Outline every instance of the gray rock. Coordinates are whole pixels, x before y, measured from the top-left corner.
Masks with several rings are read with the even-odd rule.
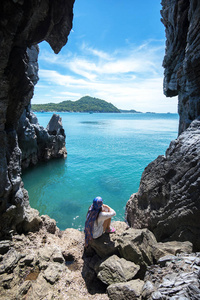
[[[133,262],[136,264],[141,266],[141,269],[145,270],[147,265],[149,265],[153,264],[153,255],[152,251],[153,247],[157,242],[154,235],[147,229],[135,229],[131,228],[118,237],[119,250],[121,257],[125,258],[125,259]]]
[[[190,241],[193,245],[195,250],[200,249],[200,222],[199,224],[200,214],[199,206],[200,200],[200,169],[199,165],[200,159],[200,121],[195,120],[188,129],[183,132],[178,139],[172,142],[166,152],[166,156],[160,156],[146,167],[142,175],[139,189],[137,193],[132,195],[126,206],[127,212],[127,219],[130,225],[135,228],[142,228],[146,227],[152,231],[159,242],[166,241]]]
[[[49,267],[44,271],[44,275],[43,275],[44,277],[47,281],[48,282],[52,284],[53,284],[60,278],[61,274],[64,269],[64,266],[60,264],[56,263],[51,263],[47,266]]]
[[[177,1],[173,2],[166,0],[162,0],[162,21],[165,26],[165,30],[167,41],[166,40],[165,56],[163,61],[163,65],[165,69],[164,74],[164,92],[166,96],[170,97],[178,95],[178,109],[180,117],[179,129],[179,133],[183,132],[190,124],[194,120],[200,115],[199,107],[200,81],[199,47],[200,35],[199,30],[200,26],[200,22],[198,17],[200,13],[200,2],[195,0],[189,1]]]
[[[27,293],[29,289],[30,289],[32,285],[31,281],[24,281],[20,286],[19,288],[16,292],[15,299],[23,299],[23,298]]]
[[[34,254],[26,254],[28,255],[24,255],[26,256],[20,260],[20,264],[23,265],[29,266],[32,265],[33,262],[35,258]]]
[[[3,240],[5,241],[0,241],[0,254],[5,254],[10,249],[11,245],[12,244],[10,240]]]
[[[140,268],[140,267],[132,262],[126,260],[115,255],[113,255],[100,264],[99,269],[99,271],[97,277],[104,283],[108,285],[115,283],[124,282],[128,281],[134,278],[135,276],[138,272]]]
[[[198,267],[199,260],[198,255],[193,253],[189,254],[183,254],[181,253],[176,256],[170,255],[163,257],[159,260],[159,265],[155,265],[148,268],[144,279],[145,283],[144,285],[142,294],[145,300],[146,299],[198,299],[200,294],[199,289],[199,270],[195,271],[196,267]]]
[[[62,124],[61,118],[57,115],[53,114],[53,115],[46,129],[39,125],[37,118],[30,110],[29,105],[24,111],[20,119],[17,131],[19,143],[19,146],[22,152],[22,168],[24,169],[32,165],[36,165],[40,161],[48,160],[52,158],[58,158],[66,157],[67,153],[65,145],[65,133]]]
[[[179,253],[192,253],[193,247],[192,243],[187,241],[185,242],[172,241],[170,242],[162,243],[158,243],[153,246],[153,255],[156,261],[158,261],[160,258],[169,254],[175,255]]]
[[[136,279],[138,280],[132,280],[128,282],[115,284],[111,284],[107,289],[107,294],[108,292],[109,299],[114,300],[131,300],[142,299],[141,296],[142,290],[144,283],[142,280]]]
[[[64,258],[62,254],[61,249],[57,247],[55,247],[52,254],[52,260],[55,262],[62,263],[64,262]]]
[[[46,215],[42,215],[41,217],[42,221],[42,225],[46,228],[47,232],[54,234],[56,230],[56,222],[55,220],[50,218],[50,217]]]
[[[12,272],[14,268],[15,268],[17,263],[21,257],[21,256],[15,249],[11,248],[4,256],[2,261],[0,263],[0,274],[7,272],[8,273]]]
[[[62,124],[62,120],[59,115],[55,114],[53,114],[50,121],[49,122],[47,126],[47,130],[49,134],[55,135],[60,134],[64,134],[64,132]]]
[[[72,27],[73,9],[74,0],[50,2],[46,0],[36,2],[31,0],[30,5],[21,5],[26,2],[22,0],[9,1],[2,0],[0,6],[2,22],[0,30],[0,113],[0,138],[1,142],[0,161],[0,197],[1,201],[0,210],[0,238],[5,239],[10,236],[11,229],[16,232],[20,232],[24,218],[27,218],[24,207],[28,208],[29,202],[22,198],[15,196],[22,183],[21,178],[21,151],[18,142],[18,137],[16,131],[18,126],[19,120],[25,109],[29,110],[30,102],[34,92],[34,85],[37,80],[37,55],[38,49],[36,45],[45,39],[50,44],[55,53],[58,53],[67,42],[67,38]],[[27,126],[26,134],[23,135],[26,142],[30,138],[34,147],[35,145],[34,134],[31,127]],[[30,157],[31,163],[36,161],[36,157],[33,153]],[[62,149],[58,155],[63,156],[66,150]],[[59,147],[63,141],[59,138]],[[54,149],[54,154],[59,149]],[[46,157],[49,157],[49,153],[46,153]],[[52,137],[51,143],[55,142]],[[37,127],[37,122],[33,122]]]

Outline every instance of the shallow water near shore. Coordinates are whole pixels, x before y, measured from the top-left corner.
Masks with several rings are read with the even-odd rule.
[[[25,186],[29,193],[30,205],[39,210],[40,214],[46,214],[57,221],[57,226],[62,230],[73,227],[82,230],[84,226],[85,218],[88,208],[92,201],[97,196],[101,196],[106,204],[110,205],[118,214],[112,219],[117,220],[124,220],[125,206],[130,196],[138,190],[141,176],[145,167],[159,155],[164,155],[171,141],[177,137],[178,127],[178,114],[152,114],[148,113],[144,114],[104,114],[96,113],[92,114],[84,113],[57,113],[62,117],[62,121],[66,136],[66,146],[68,154],[67,159],[55,159],[47,163],[42,163],[23,172],[22,178]],[[46,127],[53,113],[35,113],[39,121],[40,125]]]

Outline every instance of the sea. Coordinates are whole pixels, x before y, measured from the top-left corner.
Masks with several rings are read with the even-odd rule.
[[[22,172],[22,178],[26,189],[28,190],[31,207],[36,208],[42,214],[48,215],[52,218],[56,220],[58,227],[62,230],[69,228],[75,228],[83,231],[87,211],[93,200],[97,196],[102,196],[104,203],[116,210],[116,215],[112,220],[119,221],[123,221],[125,217],[125,207],[127,202],[132,194],[137,192],[139,187],[141,176],[146,166],[160,155],[164,155],[171,141],[177,138],[179,117],[178,114],[139,113],[62,113],[59,112],[66,135],[66,147],[68,154],[66,159],[54,159],[48,162],[44,162]],[[36,115],[41,126],[46,127],[53,113],[47,112],[36,113]]]

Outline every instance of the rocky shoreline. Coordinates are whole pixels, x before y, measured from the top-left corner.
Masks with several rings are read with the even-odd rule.
[[[192,253],[192,244],[188,242],[181,243],[179,242],[157,243],[154,235],[147,229],[135,229],[128,227],[126,223],[117,221],[112,224],[116,227],[116,234],[105,234],[101,237],[93,241],[88,249],[84,251],[84,233],[74,229],[67,229],[61,232],[56,226],[56,221],[46,216],[42,216],[39,231],[20,235],[14,234],[11,240],[0,241],[0,294],[2,300],[43,299],[119,299],[198,299],[199,295],[200,271],[200,253]]]

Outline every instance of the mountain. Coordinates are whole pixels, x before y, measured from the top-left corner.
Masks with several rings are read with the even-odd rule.
[[[85,96],[76,101],[67,100],[60,103],[56,103],[38,104],[33,104],[32,107],[32,111],[37,111],[35,112],[44,111],[49,111],[70,112],[89,112],[114,113],[120,113],[120,110],[117,108],[112,104],[100,99],[91,97],[89,96]]]

